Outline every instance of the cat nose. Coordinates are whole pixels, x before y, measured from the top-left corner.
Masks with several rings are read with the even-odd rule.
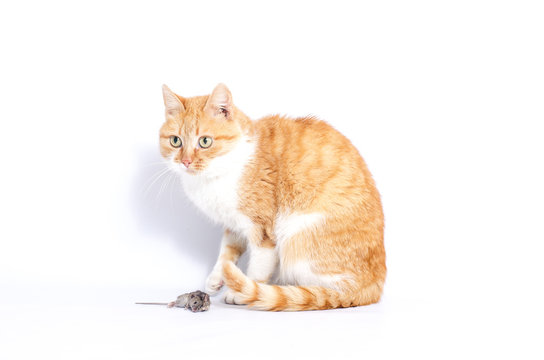
[[[189,166],[192,162],[192,161],[188,159],[184,159],[183,161],[182,159],[182,163],[188,168]]]

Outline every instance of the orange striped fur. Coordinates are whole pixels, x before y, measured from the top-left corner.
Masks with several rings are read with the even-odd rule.
[[[234,263],[229,261],[224,263],[223,267],[223,271],[227,286],[236,292],[240,295],[241,304],[247,304],[253,308],[261,310],[278,311],[291,311],[322,310],[372,304],[379,300],[382,290],[382,286],[377,284],[372,285],[359,291],[349,291],[341,292],[323,287],[317,286],[285,286],[266,284],[254,281],[248,278]]]
[[[383,241],[384,221],[380,197],[370,173],[358,152],[349,140],[325,122],[312,117],[294,119],[276,115],[253,121],[233,105],[231,92],[222,83],[208,96],[183,98],[165,88],[166,121],[160,131],[161,154],[168,159],[173,170],[180,171],[188,197],[203,211],[226,228],[217,264],[208,279],[206,290],[213,293],[225,283],[232,292],[228,302],[250,305],[257,309],[277,311],[311,310],[366,305],[379,301],[386,276],[385,253]],[[250,257],[247,277],[234,263],[245,249],[249,249]],[[213,145],[205,149],[198,146],[197,140],[204,135],[213,138]],[[180,148],[173,148],[169,140],[171,136],[180,136],[184,145]],[[181,160],[190,160],[190,165],[186,169]],[[274,272],[278,278],[271,279]]]

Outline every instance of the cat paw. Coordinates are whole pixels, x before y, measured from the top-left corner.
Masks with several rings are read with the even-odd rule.
[[[244,303],[241,297],[236,293],[229,289],[226,293],[224,299],[225,303],[235,305],[243,305]]]
[[[208,294],[213,295],[217,294],[224,284],[221,273],[212,272],[208,277],[206,281],[205,289]]]

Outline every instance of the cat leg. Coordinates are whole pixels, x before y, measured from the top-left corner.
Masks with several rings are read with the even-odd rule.
[[[221,243],[220,253],[212,271],[206,281],[205,291],[209,294],[214,295],[223,287],[222,272],[223,261],[232,261],[236,263],[240,256],[246,249],[245,239],[229,230],[225,230]]]
[[[275,270],[278,263],[278,256],[275,247],[267,247],[250,243],[249,246],[249,261],[247,271],[247,276],[253,280],[266,283],[270,280]]]
[[[267,283],[272,276],[278,263],[278,257],[275,249],[272,244],[268,243],[255,244],[255,242],[249,241],[249,260],[247,272],[247,276],[251,279],[260,282]],[[225,302],[229,304],[244,304],[244,302],[238,293],[236,293],[229,289],[225,295]]]

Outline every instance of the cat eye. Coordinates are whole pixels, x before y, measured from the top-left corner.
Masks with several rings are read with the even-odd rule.
[[[170,136],[170,143],[173,147],[177,148],[181,147],[182,143],[181,139],[177,136]]]
[[[199,144],[201,148],[208,148],[212,145],[213,141],[211,137],[206,136],[202,136],[199,140]]]

